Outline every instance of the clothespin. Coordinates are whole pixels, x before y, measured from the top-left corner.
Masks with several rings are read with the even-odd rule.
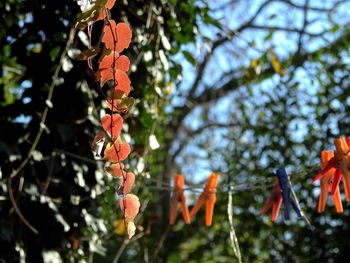
[[[289,220],[290,218],[290,209],[291,205],[292,207],[295,211],[296,212],[298,217],[303,217],[308,224],[310,224],[310,223],[307,217],[303,213],[301,210],[298,199],[297,198],[295,193],[288,175],[285,169],[286,168],[279,168],[276,173],[282,192],[282,196],[284,207],[284,216],[285,220]]]
[[[350,162],[350,153],[349,155],[350,149],[350,137],[347,137],[345,140],[343,136],[335,141],[335,144],[339,158],[340,159],[339,166],[341,173],[344,186],[344,190],[347,203],[348,202],[350,202],[350,172],[349,168]]]
[[[171,202],[171,206],[169,224],[171,225],[175,224],[178,208],[178,204],[179,202],[181,206],[182,214],[183,218],[186,224],[190,224],[190,216],[188,208],[186,203],[186,199],[184,193],[184,176],[180,174],[181,175],[178,175],[174,176],[174,191]]]
[[[317,209],[318,213],[320,213],[324,212],[327,200],[328,194],[331,190],[333,179],[335,172],[335,168],[332,168],[326,172],[324,176],[321,178],[320,187],[320,196],[319,196]],[[340,196],[339,187],[337,186],[335,191],[333,195],[333,200],[337,213],[342,213],[343,209],[341,200]],[[322,167],[325,168],[329,160],[334,157],[334,152],[330,150],[331,151],[322,151],[321,153],[321,157]]]
[[[335,169],[334,174],[333,181],[330,193],[333,195],[338,187],[340,181],[343,177],[344,188],[347,202],[350,202],[350,172],[348,166],[350,163],[349,157],[350,140],[349,136],[346,140],[343,136],[334,141],[336,149],[335,155],[328,161],[326,165],[315,177],[312,182],[313,184],[318,180],[325,176],[331,169]]]
[[[273,222],[276,221],[282,204],[282,191],[278,180],[277,178],[274,187],[270,196],[266,202],[260,212],[260,216],[265,215],[270,208],[272,207],[271,221]]]
[[[206,219],[205,224],[207,227],[211,226],[215,202],[216,202],[216,189],[218,181],[218,177],[219,176],[212,172],[207,180],[204,190],[199,197],[199,198],[196,204],[192,209],[190,213],[191,219],[195,216],[203,204],[205,203],[206,209]]]

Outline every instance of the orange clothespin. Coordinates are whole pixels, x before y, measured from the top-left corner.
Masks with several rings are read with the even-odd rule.
[[[350,171],[348,166],[350,163],[349,157],[350,140],[349,136],[345,141],[345,137],[340,137],[334,141],[335,147],[336,147],[336,151],[333,157],[329,159],[326,165],[315,177],[312,182],[313,184],[318,180],[325,176],[330,170],[335,169],[334,174],[333,181],[330,192],[333,196],[338,187],[340,180],[343,178],[344,187],[346,199],[349,203],[350,199]]]
[[[181,206],[182,214],[183,218],[186,224],[190,224],[190,216],[188,208],[186,203],[186,199],[184,193],[184,176],[180,174],[181,175],[178,175],[174,176],[174,191],[171,202],[171,206],[169,224],[171,225],[175,224],[178,208],[178,204],[179,202]]]
[[[349,168],[350,162],[350,154],[349,156],[350,148],[350,136],[345,139],[346,138],[342,137],[336,140],[335,141],[335,145],[337,150],[336,154],[338,154],[341,161],[339,162],[339,166],[342,176],[344,186],[344,190],[347,203],[348,202],[350,202],[350,172]]]
[[[263,207],[260,212],[260,216],[265,215],[268,211],[272,207],[271,221],[273,222],[277,220],[278,216],[282,203],[283,199],[282,196],[282,192],[278,178],[275,183],[274,187],[270,196],[268,200],[267,199]]]
[[[318,213],[320,213],[324,212],[327,200],[328,194],[331,190],[334,174],[335,176],[335,168],[331,168],[333,169],[328,170],[325,174],[321,179],[320,186],[320,196],[319,196],[317,209]],[[341,199],[340,197],[339,186],[337,186],[335,191],[333,195],[333,200],[337,213],[342,213],[343,209]],[[334,157],[334,152],[330,150],[331,151],[322,151],[321,153],[321,157],[322,167],[325,168],[329,160]]]
[[[196,204],[192,209],[190,213],[191,220],[194,216],[195,216],[203,204],[205,203],[206,209],[206,219],[205,223],[207,227],[211,226],[215,202],[216,202],[216,189],[218,181],[218,177],[219,176],[212,172],[207,180],[206,185],[204,190],[199,197],[199,198]]]

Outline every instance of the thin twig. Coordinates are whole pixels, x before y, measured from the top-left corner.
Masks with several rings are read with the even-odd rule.
[[[155,262],[154,261],[161,249],[163,245],[168,233],[170,229],[170,225],[167,225],[167,226],[162,235],[154,252],[152,256],[152,258],[151,262]]]
[[[10,177],[8,181],[8,189],[10,200],[15,211],[18,216],[23,223],[34,233],[38,235],[40,235],[39,234],[38,230],[31,225],[26,219],[21,212],[16,202],[13,194],[12,183],[12,178]]]
[[[26,157],[15,170],[13,170],[9,177],[12,178],[16,177],[19,173],[26,165],[30,160],[32,157],[32,155],[36,148],[41,138],[42,134],[46,127],[45,123],[50,106],[54,90],[57,84],[58,76],[62,67],[63,63],[63,61],[67,53],[69,48],[73,42],[76,30],[73,26],[70,31],[66,45],[62,53],[59,61],[59,65],[57,66],[53,76],[53,79],[51,85],[50,84],[48,95],[46,101],[46,105],[40,120],[40,125],[39,130],[29,151]]]

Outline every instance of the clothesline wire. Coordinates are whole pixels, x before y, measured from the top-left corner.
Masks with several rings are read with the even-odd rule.
[[[263,176],[254,176],[254,182],[240,183],[234,183],[230,182],[226,184],[219,184],[216,189],[218,193],[227,193],[230,189],[235,193],[245,191],[250,191],[260,189],[265,189],[269,188],[273,186],[277,176],[273,173],[269,173]],[[147,187],[151,189],[165,190],[166,191],[173,192],[173,187],[171,183],[161,182],[158,180],[150,177],[144,176],[139,177],[148,181],[156,183],[158,185],[148,185]],[[320,164],[316,164],[305,169],[297,171],[290,173],[291,179],[296,178],[302,178],[312,174],[317,171],[321,169]],[[54,149],[56,153],[62,153],[72,158],[91,163],[96,163],[97,160],[90,159],[86,157],[79,156],[73,153],[58,149]],[[201,193],[203,190],[204,183],[196,184],[191,184],[186,185],[183,190],[197,193]],[[231,178],[229,174],[218,172],[219,175]]]
[[[222,185],[218,185],[216,189],[216,193],[227,193],[230,189],[234,192],[251,191],[249,190],[265,189],[273,186],[276,180],[276,175],[273,173],[271,173],[262,178],[257,177],[254,182],[244,183],[231,183]],[[307,169],[294,172],[289,174],[292,178],[303,178],[316,172],[320,169],[320,165],[318,164],[312,166]],[[171,192],[174,190],[172,185],[168,183],[161,183],[157,180],[149,177],[141,177],[149,181],[157,183],[159,185],[153,186],[148,185],[147,187],[150,188],[169,191]],[[182,189],[185,191],[188,191],[200,193],[203,191],[203,183],[200,185],[188,185]],[[226,175],[221,173],[217,174]]]

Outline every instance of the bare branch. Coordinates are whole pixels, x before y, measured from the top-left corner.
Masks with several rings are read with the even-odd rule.
[[[202,61],[198,66],[197,68],[197,72],[196,77],[190,89],[189,88],[188,98],[191,99],[193,98],[196,91],[201,80],[202,80],[205,69],[212,56],[217,48],[222,46],[224,44],[231,39],[232,39],[233,35],[239,35],[241,31],[251,26],[260,13],[262,12],[267,5],[271,3],[271,0],[269,0],[261,4],[261,5],[250,19],[236,30],[231,30],[227,32],[227,35],[220,38],[213,42],[213,44],[210,51],[207,52]]]
[[[189,105],[187,104],[182,107],[175,108],[177,111],[181,112],[178,121],[176,128],[176,132],[179,130],[184,119],[194,107],[194,105],[201,105],[217,101],[220,98],[225,96],[229,93],[234,91],[240,88],[240,87],[249,83],[252,83],[256,80],[248,78],[243,71],[236,71],[232,73],[232,78],[227,81],[219,87],[217,87],[217,83],[211,86],[206,88],[204,92],[200,95],[192,99],[193,104]],[[350,33],[349,31],[336,40],[328,45],[313,52],[301,54],[298,57],[292,56],[291,67],[296,68],[302,66],[305,62],[311,60],[318,54],[330,49],[336,48],[343,45],[349,41]],[[260,76],[260,80],[270,78],[275,72],[273,68],[269,67],[264,70]],[[281,63],[286,64],[287,60]]]
[[[248,28],[251,29],[257,29],[269,31],[271,30],[276,31],[283,31],[287,32],[296,33],[307,35],[313,37],[318,37],[325,33],[324,31],[316,33],[307,32],[303,31],[303,29],[292,28],[277,26],[272,26],[256,25],[252,25]]]
[[[39,233],[37,229],[32,226],[26,218],[25,218],[17,205],[16,201],[13,194],[12,183],[12,179],[10,176],[8,183],[8,189],[10,200],[15,211],[18,216],[23,223],[34,233],[38,235],[39,235]]]
[[[308,9],[313,11],[322,12],[329,12],[333,11],[336,7],[348,1],[349,0],[338,0],[340,1],[336,1],[334,5],[332,7],[328,8],[324,8],[309,6]],[[281,0],[274,0],[272,1],[280,2],[284,3],[290,6],[300,9],[304,9],[305,7],[305,5],[300,5],[293,2],[289,0],[279,1]]]
[[[65,57],[74,39],[76,30],[73,26],[70,31],[66,45],[61,55],[58,66],[56,67],[49,90],[46,101],[46,105],[43,111],[40,121],[40,125],[39,130],[30,149],[27,154],[26,158],[22,160],[22,161],[18,167],[10,173],[10,178],[13,178],[18,175],[21,170],[25,167],[32,157],[32,155],[36,148],[46,127],[45,124],[46,120],[53,94],[55,88],[57,84],[58,76],[61,70],[63,63]]]
[[[172,155],[173,162],[175,160],[176,156],[177,156],[181,153],[184,148],[190,141],[190,140],[199,135],[204,131],[211,128],[226,128],[238,126],[241,125],[238,123],[207,123],[207,124],[202,126],[199,128],[198,129],[189,131],[190,130],[184,131],[187,133],[186,136],[177,149]]]

